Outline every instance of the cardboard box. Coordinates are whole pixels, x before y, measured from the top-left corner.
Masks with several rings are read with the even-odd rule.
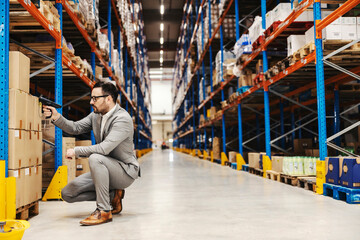
[[[33,131],[29,131],[28,134],[29,138],[27,147],[26,148],[27,156],[29,156],[30,160],[30,165],[28,166],[37,166],[42,164],[42,132]]]
[[[287,39],[288,56],[290,56],[292,55],[305,45],[305,35],[290,35]]]
[[[82,140],[78,141],[75,141],[75,146],[91,146],[92,144],[91,140]]]
[[[273,12],[273,20],[274,22],[279,21],[283,21],[289,16],[292,11],[291,7],[291,3],[280,3],[272,10]]]
[[[273,11],[271,10],[272,11],[268,11],[266,14],[266,29],[267,29],[272,25],[274,21],[273,16]]]
[[[214,119],[216,114],[216,107],[214,106],[210,108],[210,119]]]
[[[76,177],[77,177],[85,173],[90,172],[89,161],[88,163],[88,158],[79,158],[77,159],[76,160]]]
[[[68,183],[75,179],[76,175],[76,164],[75,157],[71,158],[73,159],[68,159],[65,157],[68,149],[73,149],[75,146],[75,138],[69,137],[63,137],[62,148],[62,161],[63,165],[66,165],[68,169]]]
[[[283,167],[283,158],[285,157],[281,156],[272,156],[271,161],[272,159],[272,170],[280,173],[281,171],[282,173]]]
[[[8,170],[8,176],[11,177],[15,177],[16,179],[16,208],[19,208],[25,205],[25,201],[24,197],[25,191],[25,170],[24,168],[22,169],[12,170]]]
[[[302,156],[305,155],[305,149],[311,149],[312,147],[312,139],[294,139],[294,154],[298,156]]]
[[[221,159],[221,138],[217,137],[214,137],[213,142],[213,155],[214,159]]]
[[[42,166],[35,166],[30,168],[31,179],[31,183],[30,190],[31,188],[30,195],[30,202],[33,202],[38,200],[42,198]]]
[[[55,142],[55,125],[51,123],[51,120],[44,117],[42,117],[41,124],[42,125],[41,130],[43,135],[43,139],[47,140],[53,143]]]
[[[17,89],[9,89],[9,123],[8,127],[11,129],[21,129],[28,130],[28,124],[27,111],[23,108],[27,106],[27,104],[28,94],[24,92]]]
[[[354,25],[342,25],[341,28],[341,38],[345,40],[356,40],[357,38],[357,27],[354,23]]]
[[[103,68],[99,66],[95,66],[95,77],[98,79],[102,79],[103,77]]]
[[[30,80],[30,59],[27,57],[22,53],[18,51],[10,51],[9,54],[9,88],[12,89],[18,89],[23,91],[27,93],[29,92]]]
[[[342,25],[334,24],[333,23],[329,25],[322,31],[322,39],[325,40],[341,40],[342,38],[341,32]],[[311,28],[305,32],[305,40],[306,44],[315,41],[314,36],[314,27]]]
[[[249,167],[255,168],[259,168],[260,153],[249,152],[248,155]]]
[[[319,149],[305,149],[305,156],[319,157]]]
[[[21,168],[30,166],[31,163],[30,158],[26,153],[28,152],[24,150],[28,143],[28,132],[24,130],[19,130],[9,129],[9,133],[8,144],[9,144],[8,151],[8,169],[15,170]]]
[[[328,183],[338,185],[340,184],[340,173],[341,175],[340,169],[342,169],[342,165],[343,157],[326,157],[325,162],[326,181],[326,183]],[[340,164],[341,161],[341,166]]]
[[[27,110],[28,122],[29,126],[28,129],[30,130],[37,131],[41,131],[42,126],[41,125],[42,114],[42,110],[40,106],[39,99],[36,97],[29,94],[28,96],[27,105]]]
[[[234,151],[230,151],[229,154],[229,161],[232,163],[236,163],[237,162],[236,159],[237,152]]]
[[[357,23],[357,17],[343,17],[339,18],[341,19],[341,25],[356,25]]]

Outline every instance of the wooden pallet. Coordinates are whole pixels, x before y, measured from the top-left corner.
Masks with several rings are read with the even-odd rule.
[[[39,202],[40,200],[33,202],[25,206],[21,207],[16,210],[16,217],[17,219],[26,220],[30,218],[28,217],[32,217],[35,216],[39,214]]]
[[[262,169],[249,167],[248,170],[249,168],[249,173],[260,176],[263,176],[263,170]]]
[[[242,171],[244,171],[249,172],[249,168],[248,164],[243,164],[242,167]]]
[[[310,190],[311,191],[316,192],[316,177],[299,177],[298,180],[297,186],[306,190]]]
[[[360,189],[353,189],[340,186],[331,184],[324,183],[323,185],[324,191],[323,195],[332,197],[337,200],[341,200],[346,202],[350,204],[360,204]]]
[[[266,173],[266,177],[269,179],[280,182],[280,173],[276,172],[277,171],[267,170]]]
[[[294,186],[297,186],[298,178],[297,176],[294,176],[283,174],[281,172],[280,177],[280,182]]]

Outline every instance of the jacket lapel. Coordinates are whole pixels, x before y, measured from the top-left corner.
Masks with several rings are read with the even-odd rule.
[[[95,139],[97,143],[100,143],[101,141],[100,137],[101,137],[100,133],[101,127],[101,114],[96,114],[96,129],[94,129],[94,133]]]
[[[113,121],[114,118],[116,117],[117,113],[120,109],[119,105],[117,104],[116,103],[115,109],[111,116],[108,119],[104,127],[103,139],[100,140],[102,141],[104,140],[106,136],[105,134],[107,131],[110,125]],[[100,134],[99,135],[100,137]]]

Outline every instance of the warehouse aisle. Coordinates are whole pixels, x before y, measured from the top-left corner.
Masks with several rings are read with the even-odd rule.
[[[341,201],[336,201],[330,198],[316,195],[312,192],[230,169],[213,163],[169,150],[163,151],[158,150],[150,153],[140,159],[143,177],[134,183],[127,191],[122,215],[114,215],[114,221],[104,225],[85,227],[79,225],[79,221],[93,211],[95,206],[93,202],[70,204],[62,202],[43,202],[40,206],[40,215],[30,220],[31,227],[25,233],[23,240],[92,239],[135,239],[162,239],[166,240],[189,239],[292,239],[359,239],[360,229],[360,207],[355,205],[349,205]]]

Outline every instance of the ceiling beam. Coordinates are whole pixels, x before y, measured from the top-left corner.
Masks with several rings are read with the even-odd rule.
[[[150,59],[149,64],[149,68],[160,68],[160,63],[157,59],[157,61],[151,61]],[[165,60],[163,63],[162,67],[174,67],[174,61],[172,60]]]
[[[163,49],[165,51],[176,51],[177,43],[177,41],[169,41],[171,42],[165,40],[163,46],[163,48],[161,48],[160,42],[159,41],[155,41],[149,42],[149,40],[146,44],[148,48],[148,51],[161,51],[159,50]]]
[[[162,17],[163,17],[165,23],[174,22],[178,24],[181,20],[182,19],[183,11],[182,9],[173,9],[165,11],[164,15],[161,15],[159,9],[145,9],[147,10],[143,11],[143,18],[145,23],[148,24],[152,22],[157,22],[161,21]]]

